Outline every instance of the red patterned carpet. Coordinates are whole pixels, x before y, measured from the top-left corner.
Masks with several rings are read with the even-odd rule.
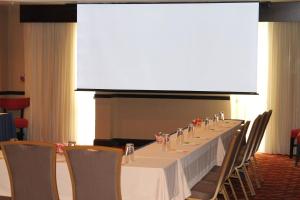
[[[300,162],[296,168],[295,166],[295,162],[286,155],[257,154],[256,157],[258,161],[261,171],[260,169],[264,181],[261,188],[259,189],[255,186],[256,196],[249,198],[255,200],[300,200]],[[241,188],[237,187],[238,199],[244,199]],[[248,196],[250,197],[250,193]]]

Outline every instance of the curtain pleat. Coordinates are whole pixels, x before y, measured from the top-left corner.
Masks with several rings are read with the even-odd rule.
[[[76,24],[68,23],[33,23],[24,25],[24,38],[25,60],[25,72],[26,80],[25,89],[26,95],[31,98],[31,106],[27,111],[26,115],[29,120],[28,139],[33,140],[59,142],[66,142],[70,140],[76,140],[75,115],[75,88],[76,30]]]

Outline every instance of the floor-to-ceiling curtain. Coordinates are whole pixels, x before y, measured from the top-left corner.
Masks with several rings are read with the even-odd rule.
[[[268,93],[267,100],[268,108],[273,110],[273,112],[266,135],[265,146],[265,152],[272,153],[287,154],[289,149],[290,130],[293,128],[300,127],[300,23],[277,23],[269,23],[269,65],[268,88]]]
[[[29,119],[28,139],[35,140],[57,142],[65,142],[76,139],[74,90],[76,45],[76,24],[68,23],[29,23],[24,25],[24,40],[25,62],[25,78],[26,76],[25,89],[26,95],[31,98],[31,104],[25,116]]]

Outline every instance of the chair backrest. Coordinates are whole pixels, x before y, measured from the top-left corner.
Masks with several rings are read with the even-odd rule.
[[[21,114],[20,114],[22,119],[23,117],[25,108],[30,106],[30,98],[0,98],[0,108],[2,108],[6,113],[9,110],[20,110]]]
[[[234,162],[235,153],[241,141],[242,135],[240,130],[237,130],[237,132],[233,134],[232,138],[229,145],[224,158],[219,175],[218,182],[216,188],[216,189],[214,196],[210,199],[216,199],[221,187],[225,181],[229,172],[233,162]]]
[[[251,149],[252,149],[254,145],[254,141],[258,131],[258,129],[260,125],[262,117],[262,115],[258,115],[254,121],[251,128],[248,139],[245,146],[244,151],[240,151],[240,155],[238,156],[242,157],[242,159],[238,161],[240,162],[236,164],[242,166],[248,159],[248,158],[251,154]]]
[[[232,173],[232,172],[234,169],[236,162],[236,160],[242,149],[243,144],[244,146],[243,142],[246,137],[247,132],[250,124],[250,121],[246,121],[246,123],[242,125],[241,124],[240,131],[240,136],[238,137],[241,137],[237,147],[236,148],[234,152],[234,155],[233,155],[230,168],[226,175],[228,179]]]
[[[263,112],[265,113],[261,114],[261,117],[256,129],[255,134],[254,133],[252,144],[251,143],[250,148],[248,152],[246,160],[249,160],[253,154],[253,153],[255,150],[255,148],[259,139],[260,135],[261,134],[264,122],[265,121],[267,112]]]
[[[99,146],[77,146],[73,147],[65,147],[65,154],[67,161],[72,182],[73,192],[73,200],[85,200],[87,199],[92,200],[121,200],[120,177],[121,165],[121,161],[123,153],[121,149]]]
[[[3,142],[1,146],[8,170],[9,173],[13,200],[58,200],[58,194],[56,182],[56,157],[55,146],[51,144],[40,143],[34,142]]]
[[[272,110],[268,110],[270,111],[264,113],[264,117],[262,127],[261,129],[257,140],[256,143],[254,150],[252,153],[253,156],[258,150],[264,135],[265,131],[270,119],[272,114]]]

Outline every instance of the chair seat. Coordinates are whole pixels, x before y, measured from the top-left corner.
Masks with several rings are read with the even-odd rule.
[[[28,120],[23,118],[16,118],[15,120],[15,124],[16,128],[27,128],[28,126]]]
[[[216,184],[215,182],[211,182],[203,180],[199,182],[192,188],[190,198],[205,200],[208,200],[212,198],[215,192],[216,188]]]
[[[291,132],[291,138],[296,138],[299,133],[300,133],[300,129],[292,129]]]

